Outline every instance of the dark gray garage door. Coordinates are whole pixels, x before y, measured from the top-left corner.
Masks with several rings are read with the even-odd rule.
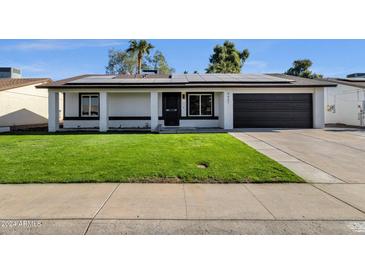
[[[275,127],[284,128],[312,128],[312,94],[234,94],[233,110],[234,122],[234,128],[246,128],[250,127],[255,128]]]

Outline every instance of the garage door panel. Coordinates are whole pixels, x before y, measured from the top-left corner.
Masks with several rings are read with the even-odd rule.
[[[289,121],[279,121],[275,120],[275,121],[266,120],[258,121],[253,121],[251,120],[244,123],[239,123],[235,124],[235,128],[309,128],[312,126],[306,121],[295,121],[297,122]]]
[[[307,128],[312,127],[312,94],[234,94],[234,128],[245,127],[274,127],[297,128]]]
[[[243,112],[256,111],[264,111],[268,112],[275,111],[289,112],[298,111],[302,111],[306,112],[311,108],[311,104],[295,104],[297,103],[292,104],[291,108],[289,110],[286,102],[286,104],[277,104],[269,103],[261,104],[253,103],[251,104],[240,104],[236,111],[239,112],[242,110]]]
[[[281,100],[285,101],[302,100],[311,97],[311,93],[247,93],[237,94],[238,93],[234,94],[235,98],[238,95],[239,99],[255,101],[260,97],[260,101],[276,101]]]
[[[245,116],[240,120],[249,120],[247,119],[254,120],[265,120],[263,119],[270,120],[274,120],[272,121],[279,120],[288,120],[292,119],[301,120],[306,120],[304,121],[308,120],[305,118],[306,112],[286,112],[288,111],[282,112],[278,112],[280,111],[275,112],[275,115],[270,117],[271,112],[265,111],[263,112],[248,112],[244,113]]]

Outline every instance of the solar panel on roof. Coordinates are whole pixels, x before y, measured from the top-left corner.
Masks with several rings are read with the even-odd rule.
[[[115,78],[115,75],[95,75],[91,76],[87,76],[81,79],[95,79],[93,78],[98,79],[110,79]]]
[[[154,75],[155,77],[151,78],[147,77],[139,78],[133,76],[129,77],[116,77],[115,75],[93,76],[88,76],[83,78],[68,82],[68,84],[137,84],[160,83],[202,83],[206,82],[213,83],[249,83],[253,82],[262,83],[289,83],[294,81],[294,80],[277,77],[272,76],[263,74],[174,74],[170,77],[162,76],[159,79],[158,75]]]

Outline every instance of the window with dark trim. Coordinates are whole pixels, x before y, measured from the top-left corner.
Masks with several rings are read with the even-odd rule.
[[[213,95],[211,94],[195,94],[191,93],[193,94],[188,94],[188,116],[212,116],[213,114]]]
[[[81,117],[98,117],[99,115],[99,95],[97,94],[82,94],[80,97],[81,102],[80,105],[80,111]]]

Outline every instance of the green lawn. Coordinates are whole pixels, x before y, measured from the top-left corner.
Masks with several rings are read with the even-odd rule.
[[[22,135],[0,135],[0,183],[50,182],[116,182],[139,181],[162,181],[207,182],[211,181],[222,182],[299,182],[303,180],[284,167],[227,134],[170,134],[166,135],[150,134],[26,134]],[[198,168],[197,164],[206,164],[208,168]]]

